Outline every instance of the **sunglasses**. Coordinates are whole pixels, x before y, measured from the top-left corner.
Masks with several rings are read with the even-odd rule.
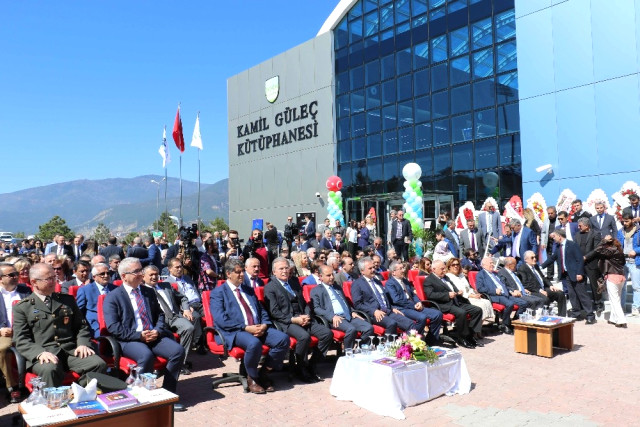
[[[0,277],[4,277],[7,276],[13,278],[15,278],[19,276],[19,273],[15,272],[13,272],[11,273],[5,274],[1,276]]]

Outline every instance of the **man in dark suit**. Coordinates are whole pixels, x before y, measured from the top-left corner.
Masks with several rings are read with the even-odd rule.
[[[120,259],[124,259],[125,255],[121,246],[117,246],[117,238],[111,235],[108,240],[108,245],[100,250],[100,254],[104,256],[108,261],[112,255],[119,255]]]
[[[428,322],[428,334],[425,334],[425,341],[432,345],[440,344],[440,329],[442,321],[442,313],[435,309],[424,307],[422,303],[416,294],[413,285],[406,279],[404,265],[399,261],[393,261],[389,268],[392,277],[386,282],[385,291],[388,295],[391,302],[392,307],[398,309],[407,317],[416,322],[415,328],[419,334],[423,334]]]
[[[362,337],[373,336],[373,327],[349,307],[343,292],[340,286],[334,283],[334,276],[331,267],[327,266],[321,266],[320,271],[321,283],[313,288],[310,292],[313,313],[325,319],[335,329],[345,332],[345,336],[343,342],[345,348],[352,348],[359,331]]]
[[[169,275],[166,280],[169,283],[176,283],[179,292],[187,298],[191,314],[194,327],[193,342],[194,349],[201,353],[204,344],[201,342],[202,334],[202,325],[200,320],[204,315],[203,307],[200,293],[198,288],[188,275],[183,274],[184,270],[182,261],[177,258],[173,258],[168,262],[169,271]]]
[[[274,328],[268,328],[271,323],[266,311],[258,301],[252,289],[242,285],[244,270],[242,262],[238,259],[229,259],[225,265],[225,272],[228,279],[224,285],[216,287],[211,293],[210,300],[210,307],[215,326],[223,338],[227,350],[231,350],[235,346],[245,349],[244,364],[247,374],[247,381],[249,389],[252,393],[262,394],[268,391],[274,391],[272,383],[268,376],[268,371],[281,368],[283,360],[288,353],[290,340],[286,334]],[[263,344],[270,348],[265,358],[261,370],[257,369],[262,355],[262,348]],[[222,342],[216,335],[216,342]]]
[[[604,309],[604,303],[602,299],[602,294],[597,292],[597,281],[601,274],[598,265],[598,260],[594,252],[596,247],[600,244],[602,237],[599,232],[590,228],[590,221],[595,217],[587,218],[583,217],[578,220],[578,227],[579,231],[574,237],[574,242],[577,243],[583,256],[585,273],[587,279],[591,290],[591,297],[594,310],[600,315]]]
[[[354,270],[354,260],[350,257],[343,257],[341,260],[341,271],[335,275],[334,279],[336,284],[341,287],[345,281],[353,282],[358,277],[356,272]]]
[[[373,260],[367,256],[358,261],[359,269],[361,276],[352,283],[351,291],[353,304],[355,309],[365,312],[370,318],[374,324],[379,325],[385,328],[385,333],[392,334],[396,334],[398,327],[404,331],[408,331],[415,328],[415,322],[404,315],[400,310],[393,308],[387,294],[385,293],[381,283],[375,277],[375,269]]]
[[[592,214],[582,209],[582,201],[579,199],[577,199],[572,202],[572,208],[574,212],[573,217],[572,215],[571,219],[573,223],[577,223],[580,218],[585,218],[589,219],[592,215]]]
[[[311,220],[311,216],[307,214],[305,216],[305,221],[306,221],[303,229],[305,234],[307,238],[307,240],[311,240],[314,239],[316,231],[315,225],[313,221]]]
[[[6,263],[0,263],[0,285],[3,297],[0,301],[0,371],[4,375],[5,381],[9,394],[10,403],[18,403],[21,399],[21,393],[18,380],[15,376],[13,368],[10,362],[10,358],[6,358],[7,352],[12,345],[13,327],[12,311],[13,311],[13,302],[22,300],[31,294],[31,290],[24,284],[18,284],[18,278],[19,274],[13,265]]]
[[[158,301],[165,316],[165,321],[171,331],[177,333],[180,338],[180,344],[184,349],[185,353],[184,360],[184,365],[186,363],[193,339],[194,331],[194,324],[195,319],[189,306],[188,299],[178,291],[173,289],[170,283],[164,282],[158,282],[159,278],[159,269],[152,265],[148,265],[143,270],[143,284],[156,292]],[[181,370],[181,375],[190,375],[191,373],[185,365]]]
[[[447,270],[444,262],[440,260],[435,260],[432,265],[432,273],[428,276],[423,285],[426,298],[437,303],[443,313],[452,313],[455,317],[455,328],[453,332],[457,343],[463,347],[468,348],[474,348],[480,344],[475,339],[475,335],[481,334],[482,324],[482,309],[471,304],[468,299],[462,297],[463,291],[458,289],[446,276]]]
[[[392,222],[391,231],[391,237],[392,243],[396,252],[397,256],[406,261],[410,260],[409,259],[408,253],[409,245],[413,237],[410,222],[406,219],[404,219],[404,211],[398,210],[396,220]]]
[[[74,260],[78,260],[84,251],[87,247],[87,245],[84,241],[84,236],[81,234],[79,234],[74,237],[72,248],[72,251],[74,255]]]
[[[325,228],[324,232],[324,236],[320,239],[319,246],[321,249],[334,250],[334,245],[332,241],[332,234],[331,229],[327,228]]]
[[[503,228],[504,228],[504,235],[497,240],[494,238],[492,238],[494,245],[490,252],[492,256],[498,252],[501,256],[512,256],[513,251],[512,248],[512,230],[510,224],[506,223]]]
[[[537,254],[538,250],[538,246],[535,233],[529,227],[523,227],[519,219],[511,219],[510,224],[512,230],[511,241],[511,245],[512,251],[511,255],[515,258],[518,263],[522,263],[521,258],[526,251],[530,250]]]
[[[100,336],[97,307],[98,301],[100,295],[105,295],[117,288],[110,282],[109,267],[106,263],[99,263],[92,267],[92,274],[94,281],[86,285],[79,288],[76,299],[79,308],[83,314],[89,325],[92,330],[94,338]]]
[[[152,237],[146,235],[143,239],[143,243],[146,247],[148,256],[145,258],[141,259],[141,263],[146,266],[147,265],[154,265],[161,272],[162,266],[161,249],[157,245]]]
[[[467,229],[463,230],[460,234],[460,245],[459,249],[463,254],[466,249],[472,249],[482,255],[484,254],[484,237],[480,231],[477,227],[474,219],[469,219],[467,222]]]
[[[165,317],[154,291],[142,285],[143,281],[142,266],[137,258],[126,258],[119,264],[119,272],[124,284],[106,295],[104,302],[104,317],[109,331],[120,344],[123,355],[136,361],[142,372],[149,373],[153,372],[153,367],[156,355],[167,359],[166,373],[164,377],[163,388],[175,393],[177,388],[177,383],[183,363],[185,352],[181,345],[176,342],[171,331],[165,321]],[[185,409],[180,403],[174,405],[174,410],[181,411]]]
[[[498,277],[494,272],[495,263],[491,257],[485,257],[482,261],[482,265],[483,269],[476,275],[476,285],[478,292],[488,294],[491,301],[505,306],[502,315],[502,323],[499,330],[507,334],[513,334],[511,327],[511,314],[516,304],[518,307],[516,317],[525,311],[528,306],[526,301],[513,295],[502,281]]]
[[[49,253],[53,253],[59,256],[63,255],[69,257],[73,261],[75,261],[75,257],[71,245],[65,244],[65,238],[62,234],[57,237],[57,245],[52,246]]]
[[[383,245],[383,241],[381,237],[376,237],[374,240],[372,250],[373,248],[373,253],[374,255],[378,255],[381,259],[382,265],[384,265],[386,269],[392,260],[390,261],[388,257],[385,256],[385,253]],[[394,252],[396,255],[397,258],[397,251],[396,253],[394,249]],[[391,249],[393,248],[388,248]]]
[[[478,227],[485,240],[489,237],[493,237],[498,238],[501,233],[501,223],[500,214],[496,210],[495,206],[490,202],[485,202],[483,209],[478,216]]]
[[[272,265],[273,276],[264,289],[266,308],[273,322],[284,332],[297,341],[294,351],[296,360],[296,373],[303,382],[315,382],[321,380],[316,373],[314,366],[326,354],[332,341],[333,334],[330,329],[314,320],[310,314],[310,309],[307,305],[302,295],[302,289],[294,283],[289,281],[289,261],[284,258],[280,257],[275,259]],[[314,350],[310,361],[307,360],[311,342],[312,335],[318,338],[318,345]]]
[[[546,298],[532,294],[531,291],[527,290],[521,280],[516,274],[517,261],[512,257],[507,257],[504,261],[504,268],[498,272],[498,276],[506,286],[512,296],[520,298],[526,301],[529,307],[535,310],[545,305]],[[524,260],[524,252],[523,254],[523,262]]]
[[[553,240],[550,236],[555,229],[559,222],[557,219],[557,212],[555,206],[551,206],[547,208],[547,217],[544,221],[543,226],[541,233],[541,246],[546,252],[547,259],[551,255],[554,247]],[[546,276],[549,281],[553,280],[554,276],[554,264],[550,264],[546,270]]]
[[[585,274],[583,256],[578,245],[566,238],[566,232],[562,229],[556,229],[552,236],[556,244],[556,248],[550,257],[542,264],[542,268],[553,262],[558,261],[558,264],[563,287],[568,290],[569,297],[572,307],[568,315],[579,319],[586,318],[586,324],[592,324],[596,323],[592,302],[586,291]]]
[[[518,267],[518,272],[525,288],[533,295],[545,298],[544,304],[547,305],[552,301],[556,301],[558,305],[558,314],[563,317],[566,316],[566,298],[562,289],[554,286],[551,283],[543,274],[539,264],[537,262],[537,256],[533,252],[529,251],[524,254],[524,263]]]
[[[149,263],[141,260],[148,258],[148,251],[142,244],[142,240],[139,236],[134,238],[133,243],[129,248],[126,255],[128,257],[132,257],[140,259],[143,267]]]
[[[640,224],[640,197],[636,194],[630,194],[628,197],[630,206],[626,207],[622,210],[622,216],[629,214],[633,219],[633,224],[636,225]]]
[[[33,293],[19,302],[12,310],[13,320],[13,337],[16,349],[26,360],[27,366],[46,383],[47,387],[60,387],[66,371],[72,370],[81,375],[90,372],[105,373],[107,365],[91,348],[91,331],[79,310],[73,296],[55,293],[55,272],[49,264],[34,264],[30,271],[30,279],[33,289]]]
[[[455,220],[447,220],[447,227],[444,231],[446,240],[447,239],[450,244],[449,247],[454,257],[459,257],[460,249],[460,238],[457,233],[455,229]]]
[[[556,229],[561,229],[565,232],[567,240],[573,241],[573,236],[579,232],[577,225],[577,223],[569,222],[569,214],[565,211],[560,211],[557,216],[557,224]],[[554,241],[554,250],[557,245]]]
[[[74,263],[74,273],[75,277],[61,284],[61,293],[65,294],[69,294],[69,288],[72,286],[76,286],[83,287],[91,282],[89,275],[91,269],[91,265],[88,261],[79,260]]]
[[[605,204],[601,202],[596,202],[595,207],[597,214],[589,219],[590,224],[590,228],[595,231],[599,232],[602,238],[608,235],[615,237],[617,233],[617,228],[615,218],[611,215],[606,212]]]
[[[256,258],[249,258],[245,260],[245,271],[243,277],[243,285],[253,289],[259,287],[264,286],[264,281],[259,277],[260,267],[260,261]]]

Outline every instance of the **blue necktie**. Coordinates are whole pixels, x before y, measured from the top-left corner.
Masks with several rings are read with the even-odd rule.
[[[384,301],[383,297],[379,292],[377,288],[377,287],[372,279],[369,280],[370,285],[373,289],[374,294],[382,310],[386,312],[388,308],[387,307],[386,303]]]
[[[283,287],[293,296],[295,296],[295,292],[292,289],[288,283],[289,282],[284,282]]]
[[[138,307],[138,311],[141,321],[144,330],[151,330],[152,328],[151,324],[142,296],[141,296],[139,288],[136,288],[131,291],[134,293],[135,300]]]
[[[339,292],[338,292],[330,286],[328,286],[328,288],[332,293],[334,297],[339,303],[343,310],[342,316],[348,321],[352,320],[351,319],[351,315],[349,311],[348,307]]]

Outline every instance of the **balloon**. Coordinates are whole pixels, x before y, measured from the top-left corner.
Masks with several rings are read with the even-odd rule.
[[[335,192],[333,191],[329,191],[328,194],[329,198],[333,198],[335,194]]]
[[[341,179],[337,176],[332,176],[327,179],[326,184],[327,189],[331,191],[338,191],[342,189],[343,183]]]
[[[403,177],[407,180],[413,179],[417,179],[421,176],[422,172],[420,167],[418,164],[414,163],[409,163],[404,166],[402,171]]]
[[[341,198],[342,196],[342,195],[341,191],[336,191],[335,193],[337,197]]]

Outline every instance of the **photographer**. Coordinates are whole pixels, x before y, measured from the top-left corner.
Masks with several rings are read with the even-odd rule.
[[[196,246],[196,240],[198,237],[198,231],[196,223],[188,227],[184,226],[179,229],[179,238],[174,245],[169,248],[165,258],[164,265],[168,266],[169,261],[173,258],[181,260],[185,270],[185,272],[192,280],[197,281],[199,276],[200,268],[200,257],[201,253]]]
[[[253,229],[251,238],[247,242],[243,250],[242,254],[245,260],[251,258],[257,258],[260,262],[260,270],[259,277],[263,279],[269,278],[269,263],[268,252],[264,244],[263,239],[262,231],[258,229]]]

